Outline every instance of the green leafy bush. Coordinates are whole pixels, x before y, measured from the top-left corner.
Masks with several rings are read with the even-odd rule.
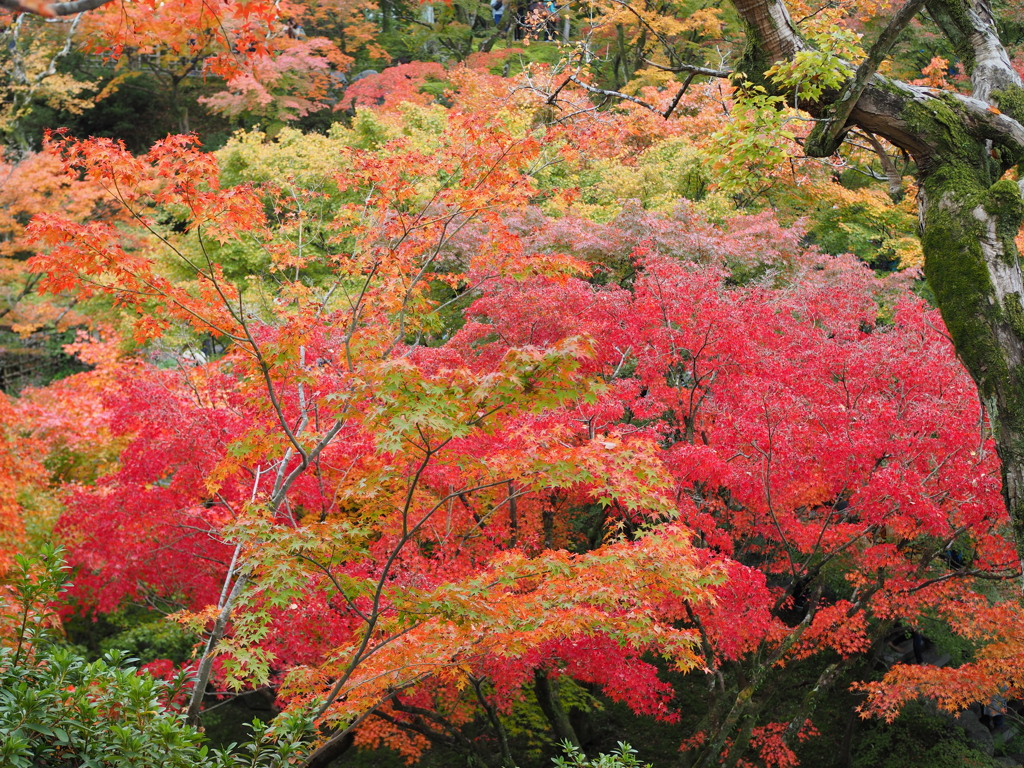
[[[999,764],[973,746],[962,729],[952,724],[946,717],[928,712],[922,704],[916,703],[907,706],[893,723],[879,725],[858,739],[853,758],[853,768],[994,768]]]
[[[186,673],[168,683],[136,670],[136,660],[119,650],[111,651],[98,661],[88,662],[72,648],[61,645],[51,601],[65,588],[63,576],[66,568],[59,549],[46,546],[39,561],[18,555],[9,583],[4,585],[0,601],[3,623],[13,630],[0,647],[0,764],[6,768],[139,768],[159,765],[163,768],[266,768],[289,764],[290,759],[303,755],[313,728],[308,719],[300,716],[280,717],[271,726],[253,720],[251,741],[222,750],[209,750],[200,731],[186,723],[178,703],[189,680]]]
[[[595,758],[587,758],[578,747],[568,742],[563,742],[563,748],[566,753],[565,757],[552,758],[556,768],[651,768],[650,764],[642,764],[636,756],[637,752],[629,745],[623,742],[619,742],[617,750],[609,754],[602,754]]]

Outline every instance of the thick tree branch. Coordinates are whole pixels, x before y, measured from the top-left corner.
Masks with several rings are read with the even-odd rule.
[[[926,6],[967,64],[975,85],[973,97],[911,85],[873,74],[854,103],[846,124],[883,138],[913,156],[916,160],[925,273],[960,358],[976,383],[993,428],[1002,465],[1003,495],[1012,522],[1018,555],[1024,564],[1024,319],[1024,279],[1014,238],[1024,220],[1024,204],[1016,184],[1000,177],[1024,157],[1024,127],[1016,118],[1024,118],[1024,89],[999,40],[987,3],[961,0],[930,0]],[[751,42],[743,61],[749,78],[764,80],[764,72],[779,61],[792,59],[803,48],[778,0],[740,0],[735,4],[747,24]],[[828,153],[832,147],[808,141],[808,154]],[[810,109],[819,115],[830,106],[827,101]]]
[[[853,77],[844,90],[840,98],[831,109],[831,114],[815,127],[807,141],[808,153],[812,156],[829,156],[837,150],[846,128],[846,124],[858,100],[906,26],[924,5],[926,0],[909,0],[896,13],[879,35],[864,61],[860,64]]]
[[[1009,57],[1000,40],[995,20],[987,0],[929,0],[927,4],[928,11],[954,45],[972,78],[975,98],[986,102],[990,101],[993,93],[1021,85],[1021,79],[1010,63]]]
[[[74,0],[70,2],[60,2],[56,3],[42,2],[38,0],[26,0],[22,2],[15,0],[0,0],[0,7],[16,12],[26,12],[49,18],[69,16],[99,8],[114,0]]]
[[[971,97],[891,80],[872,72],[871,59],[880,57],[903,24],[908,23],[917,9],[913,1],[904,6],[873,48],[862,74],[866,81],[861,85],[857,76],[840,92],[850,95],[859,87],[859,98],[843,98],[808,108],[813,115],[832,118],[827,111],[831,104],[842,103],[849,112],[847,120],[834,119],[840,130],[845,126],[856,126],[885,139],[914,157],[922,171],[927,173],[941,163],[941,153],[956,148],[957,141],[948,135],[951,126],[943,124],[948,119],[961,125],[967,134],[1012,148],[1015,153],[1024,152],[1024,129],[1012,116],[991,109],[985,97],[1020,82],[995,34],[994,24],[985,4],[967,7],[962,0],[932,0],[926,5],[934,17],[942,11],[949,17],[949,3],[961,3],[958,26],[948,19],[941,23],[948,34],[970,41],[973,47],[966,49],[974,63],[975,95]],[[799,36],[781,0],[737,0],[734,4],[744,21],[751,42],[744,57],[745,76],[758,80],[775,63],[792,60],[796,53],[810,49]],[[810,156],[830,155],[834,147],[812,137],[804,148]]]

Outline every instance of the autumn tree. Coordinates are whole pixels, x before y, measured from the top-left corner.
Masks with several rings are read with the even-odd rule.
[[[659,104],[585,82],[586,52],[571,62],[567,71],[544,86],[550,104],[558,106],[565,85],[571,81],[603,99],[622,98],[668,116],[696,77],[730,77],[738,95],[733,128],[720,134],[723,140],[743,146],[737,172],[778,152],[777,137],[798,138],[808,156],[829,158],[856,132],[877,151],[894,197],[902,196],[901,175],[879,140],[884,140],[913,160],[917,181],[925,272],[959,354],[978,385],[999,446],[1005,498],[1024,557],[1024,405],[1021,400],[1022,378],[1021,274],[1015,241],[1024,213],[1014,176],[1024,137],[1019,121],[1021,79],[999,37],[997,18],[986,2],[907,3],[885,18],[881,7],[828,10],[799,5],[802,25],[794,22],[786,2],[735,2],[747,40],[736,66],[726,70],[688,62],[669,38],[680,29],[641,8],[616,3],[608,21],[615,26],[622,51],[626,33],[617,16],[626,15],[636,27],[631,38],[640,51],[660,49],[652,69],[678,73],[684,78],[674,103]],[[969,97],[957,91],[945,78],[913,84],[880,74],[906,26],[924,9],[968,73],[974,90]],[[881,28],[866,51],[859,46],[859,30],[865,18]],[[813,130],[788,128],[787,121],[807,121],[799,115],[811,115]]]
[[[0,137],[5,145],[15,148],[18,153],[25,154],[34,149],[25,128],[24,122],[34,106],[41,104],[71,112],[80,112],[91,107],[92,103],[88,98],[91,84],[80,80],[62,70],[62,61],[75,49],[75,38],[83,18],[54,20],[50,23],[29,13],[14,15],[0,10],[0,59],[4,73],[0,80]]]
[[[677,724],[689,760],[704,767],[755,754],[785,765],[838,679],[876,684],[867,662],[897,628],[937,621],[969,636],[998,615],[976,609],[1018,573],[999,503],[996,458],[975,395],[934,312],[909,293],[907,275],[880,278],[850,256],[831,257],[805,247],[803,229],[781,227],[771,215],[741,216],[717,227],[688,206],[651,212],[632,202],[601,223],[578,214],[603,209],[599,191],[573,211],[571,192],[547,190],[548,217],[537,204],[550,174],[620,157],[634,165],[608,170],[633,185],[652,124],[676,141],[689,129],[632,109],[545,127],[528,120],[541,97],[526,87],[504,102],[493,97],[502,79],[468,70],[450,75],[460,86],[455,106],[386,103],[326,137],[284,132],[271,144],[258,132],[235,138],[216,161],[184,139],[170,139],[138,159],[110,141],[61,141],[53,147],[74,177],[109,189],[130,222],[77,221],[53,212],[31,225],[40,252],[31,262],[51,291],[128,307],[123,327],[151,346],[174,334],[195,344],[170,369],[118,358],[110,345],[82,342],[96,369],[24,397],[23,413],[41,442],[105,448],[103,470],[67,488],[67,510],[57,527],[69,545],[79,601],[106,612],[131,599],[161,606],[206,638],[193,701],[196,714],[209,684],[272,682],[281,705],[321,721],[323,743],[309,764],[321,765],[350,744],[397,744],[412,756],[431,743],[513,764],[507,721],[519,702],[533,697],[549,734],[580,742],[566,711],[566,692],[584,684],[640,714]],[[683,716],[661,671],[671,664],[699,694],[700,717]],[[901,681],[877,689],[879,702],[897,702],[930,681]],[[777,691],[813,672],[807,697],[780,703]],[[229,354],[200,354],[202,338],[217,337]],[[471,733],[482,722],[490,741],[482,748]],[[998,611],[1016,611],[1008,591]],[[586,103],[586,88],[566,94]]]
[[[358,725],[412,688],[483,685],[487,661],[549,655],[577,635],[601,635],[621,647],[628,662],[646,651],[659,653],[682,671],[699,664],[694,630],[673,627],[684,604],[707,601],[723,567],[698,559],[685,529],[669,525],[574,553],[561,546],[556,511],[570,501],[671,518],[650,435],[582,435],[565,424],[565,440],[547,440],[545,411],[595,398],[603,379],[590,363],[591,344],[584,335],[527,338],[475,350],[433,350],[445,333],[442,311],[453,293],[501,280],[521,281],[540,276],[562,284],[588,266],[571,255],[524,250],[497,212],[522,205],[534,192],[527,172],[541,147],[529,132],[509,135],[501,119],[449,114],[430,156],[405,138],[387,142],[387,151],[349,149],[313,190],[282,181],[221,187],[215,161],[184,138],[170,138],[139,159],[110,141],[61,141],[56,147],[70,173],[105,188],[132,219],[135,235],[106,222],[77,222],[58,214],[38,217],[32,227],[41,252],[33,261],[48,291],[107,297],[137,310],[136,342],[150,341],[179,326],[223,339],[233,351],[220,361],[169,373],[145,367],[122,371],[107,423],[124,449],[117,468],[71,494],[60,531],[73,544],[82,597],[105,610],[142,592],[186,611],[179,618],[209,636],[197,670],[188,716],[195,721],[213,678],[232,684],[274,679],[290,708],[316,718],[330,735],[309,765],[324,765]],[[265,260],[266,275],[228,278],[224,265],[248,248]],[[483,225],[492,244],[469,252],[459,248],[460,236]],[[173,548],[178,577],[167,579],[164,543]],[[187,222],[171,229],[158,221],[160,210]],[[126,577],[107,580],[110,567]]]

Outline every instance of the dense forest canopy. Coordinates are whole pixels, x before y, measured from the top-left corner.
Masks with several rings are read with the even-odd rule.
[[[0,762],[4,765],[358,765],[579,766],[880,767],[1024,764],[1024,575],[1024,286],[1018,250],[1024,213],[1017,165],[1024,155],[1024,10],[1011,2],[674,2],[630,0],[410,3],[403,0],[0,2],[0,636]]]

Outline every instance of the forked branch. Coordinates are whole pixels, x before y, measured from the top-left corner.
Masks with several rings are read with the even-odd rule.
[[[807,140],[805,149],[809,156],[826,157],[834,154],[842,140],[847,122],[862,94],[904,29],[925,4],[925,0],[908,0],[896,13],[879,35],[865,59],[858,67],[852,79],[847,85],[839,101],[834,104],[829,115],[822,122],[818,123]]]

